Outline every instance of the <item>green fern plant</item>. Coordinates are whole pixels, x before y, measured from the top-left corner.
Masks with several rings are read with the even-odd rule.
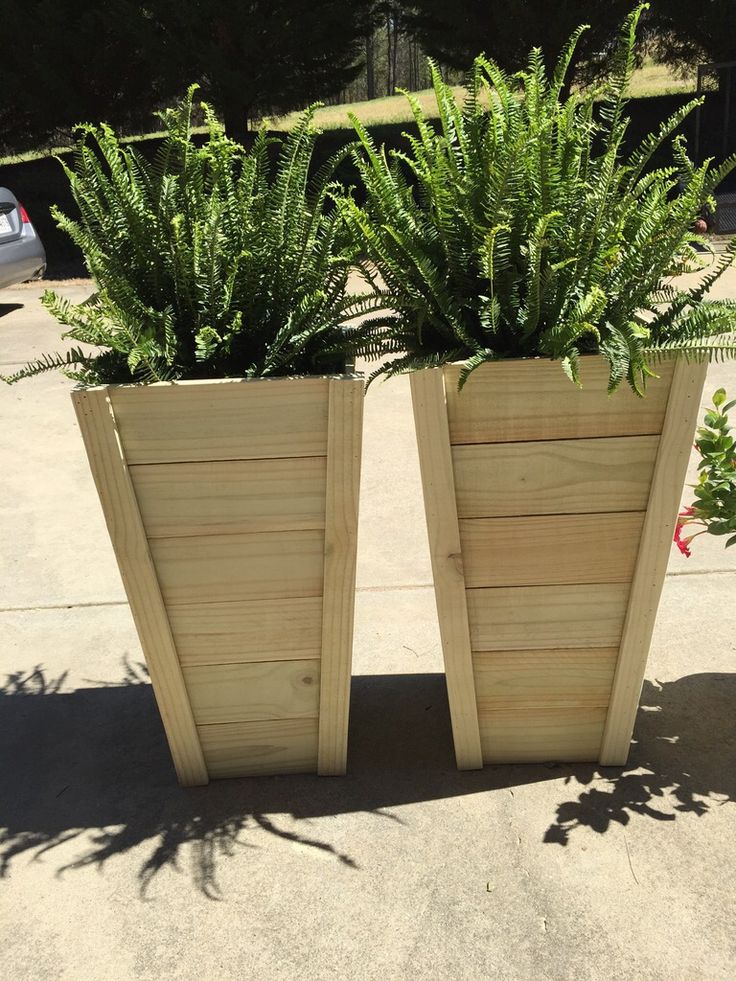
[[[639,7],[625,20],[611,78],[599,88],[563,98],[565,76],[584,26],[574,33],[551,74],[546,70],[540,49],[532,51],[527,70],[510,76],[484,56],[477,58],[468,79],[466,100],[459,106],[436,65],[430,62],[440,126],[430,123],[416,99],[407,93],[418,133],[406,135],[411,151],[385,154],[355,117],[359,146],[353,152],[367,200],[362,208],[350,195],[341,203],[343,214],[364,257],[363,267],[385,307],[369,328],[368,354],[385,360],[374,374],[389,374],[465,359],[460,385],[479,364],[503,358],[545,357],[559,360],[569,377],[579,384],[579,356],[598,351],[610,362],[610,391],[625,379],[640,395],[659,358],[680,354],[697,359],[735,355],[736,302],[705,300],[706,292],[733,261],[736,244],[716,260],[704,239],[692,233],[693,223],[717,186],[736,165],[736,155],[717,167],[691,164],[681,138],[675,139],[673,166],[651,169],[651,159],[698,103],[695,99],[679,110],[630,154],[623,153],[626,132],[625,95],[632,71]],[[703,273],[694,287],[679,287],[672,278],[687,271]]]
[[[210,136],[198,146],[191,133],[194,86],[179,106],[161,114],[166,136],[150,162],[132,145],[123,145],[108,126],[82,126],[72,168],[64,165],[80,215],[76,221],[55,210],[55,219],[81,249],[98,290],[87,300],[77,305],[50,291],[44,295],[43,303],[67,330],[63,336],[81,345],[64,354],[45,355],[6,380],[10,382],[56,368],[86,384],[322,373],[344,369],[345,354],[358,343],[360,328],[346,328],[347,321],[376,307],[375,296],[348,297],[347,283],[356,250],[333,202],[332,176],[337,157],[309,177],[316,134],[312,122],[315,106],[307,110],[273,159],[269,139],[260,132],[250,152],[228,139],[208,106],[203,106]]]

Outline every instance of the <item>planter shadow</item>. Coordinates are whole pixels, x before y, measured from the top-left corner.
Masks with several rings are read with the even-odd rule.
[[[142,897],[160,869],[178,866],[186,848],[195,886],[211,899],[220,898],[216,872],[221,861],[261,842],[249,841],[249,831],[260,831],[325,852],[338,863],[359,870],[355,857],[310,832],[309,819],[363,811],[385,820],[400,821],[389,809],[404,804],[485,792],[564,777],[588,784],[596,773],[611,774],[615,787],[604,805],[600,791],[586,790],[579,800],[562,805],[546,841],[564,841],[574,826],[588,825],[603,833],[614,822],[626,823],[631,813],[657,815],[649,802],[674,787],[678,810],[706,811],[713,802],[736,798],[736,754],[731,707],[736,693],[736,676],[696,675],[645,693],[631,765],[625,772],[556,765],[491,766],[479,771],[460,773],[455,767],[444,678],[440,673],[354,677],[347,777],[331,780],[308,776],[270,777],[215,781],[205,788],[182,788],[177,785],[152,693],[143,667],[128,665],[122,683],[61,692],[63,678],[50,681],[40,669],[30,675],[11,675],[0,691],[0,781],[13,792],[3,794],[0,821],[0,873],[5,876],[20,859],[48,860],[57,846],[78,838],[81,852],[76,861],[55,867],[56,875],[88,865],[103,869],[108,860],[148,843],[151,853],[136,872]],[[298,827],[283,827],[282,815],[291,815]],[[643,776],[628,770],[647,766],[654,771]]]

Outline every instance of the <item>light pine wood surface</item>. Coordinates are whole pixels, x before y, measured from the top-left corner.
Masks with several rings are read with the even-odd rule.
[[[474,371],[459,393],[457,387],[461,365],[448,365],[445,370],[450,436],[451,443],[485,443],[656,434],[661,432],[673,368],[673,362],[666,362],[657,370],[660,377],[649,381],[646,399],[640,400],[625,383],[611,396],[606,395],[610,369],[604,358],[595,356],[581,358],[581,389],[574,386],[565,375],[558,361],[538,360],[533,362],[513,360],[484,364]]]
[[[466,587],[631,582],[644,516],[643,511],[605,514],[589,514],[464,519],[459,522]]]
[[[473,660],[478,709],[482,716],[494,711],[540,707],[561,708],[604,708],[608,706],[618,650],[614,647],[562,650],[500,651],[474,653]]]
[[[149,538],[313,529],[323,529],[325,520],[326,457],[189,463],[132,466],[130,470],[140,510]]]
[[[363,382],[355,380],[330,382],[327,451],[326,513],[324,543],[324,573],[322,631],[321,686],[319,721],[318,771],[323,776],[344,774],[346,769],[355,590],[362,435]]]
[[[150,675],[178,778],[183,785],[199,785],[208,783],[208,775],[169,624],[125,460],[116,436],[115,423],[106,389],[97,388],[89,391],[77,390],[71,394],[94,480]]]
[[[201,665],[182,669],[195,720],[197,724],[296,718],[317,718],[320,710],[319,686],[320,672],[320,660],[316,658],[308,660],[291,660],[264,662]]]
[[[313,658],[321,656],[322,596],[190,604],[169,607],[168,614],[180,661],[183,666]]]
[[[456,759],[459,770],[481,768],[483,763],[478,722],[465,587],[461,556],[461,548],[444,392],[444,381],[441,369],[429,369],[410,374],[410,380],[435,590],[435,594],[443,651]]]
[[[110,389],[114,410],[129,464],[326,456],[329,379],[308,378],[242,381],[168,383],[146,386],[117,386]]]
[[[457,528],[457,543],[449,536],[438,552],[464,589],[478,730],[484,762],[597,761],[621,765],[626,759],[706,368],[673,361],[662,364],[641,400],[624,386],[610,398],[606,394],[609,367],[601,357],[582,358],[582,389],[574,387],[557,364],[540,360],[510,361],[483,365],[458,392],[459,364],[443,368],[444,386],[437,385],[435,371],[422,372],[412,378],[412,388],[433,403],[434,425],[417,425],[420,453],[432,462],[422,468],[430,543],[438,541],[436,509],[442,501],[444,527]],[[448,572],[435,562],[433,566],[440,621],[446,606]],[[458,648],[445,623],[443,641],[449,685]]]
[[[644,436],[455,446],[452,451],[458,515],[462,518],[639,511],[646,510],[659,436]]]
[[[591,762],[598,760],[606,711],[605,707],[581,708],[546,708],[536,706],[528,709],[515,708],[481,715],[479,721],[484,761],[488,763]]]
[[[603,765],[623,765],[627,759],[652,635],[672,542],[679,503],[698,417],[701,396],[707,371],[707,363],[689,364],[681,358],[676,365],[650,495],[622,638],[600,758]]]
[[[167,606],[245,599],[263,599],[313,596],[322,594],[324,533],[320,530],[238,535],[226,535],[157,539],[149,541],[162,593]]]
[[[237,380],[89,389],[76,395],[88,449],[118,559],[128,590],[181,783],[195,783],[218,777],[300,772],[344,773],[346,768],[364,382],[356,377],[241,382]]]
[[[208,770],[212,778],[220,778],[316,772],[317,763],[318,721],[314,719],[280,719],[268,721],[225,723],[199,726],[198,729]]]
[[[626,583],[506,587],[467,589],[467,597],[472,647],[473,651],[498,650],[562,649],[619,646],[630,586]]]

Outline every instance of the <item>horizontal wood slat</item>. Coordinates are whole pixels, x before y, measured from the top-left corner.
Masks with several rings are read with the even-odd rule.
[[[513,709],[479,714],[479,724],[484,763],[569,762],[595,762],[598,758],[606,712],[605,707],[579,708],[545,708]]]
[[[197,726],[210,778],[315,772],[317,765],[318,720],[306,719],[227,723]]]
[[[325,519],[326,461],[324,457],[307,458],[142,465],[131,467],[131,475],[148,538],[323,528]]]
[[[322,596],[263,600],[201,603],[169,607],[169,620],[182,666],[267,661],[319,657],[321,648],[322,610]]]
[[[474,587],[615,582],[631,582],[644,518],[644,512],[622,513],[463,519],[459,522],[466,587]]]
[[[324,531],[319,530],[243,535],[150,539],[150,546],[166,606],[193,603],[322,595]]]
[[[524,586],[504,588],[470,589],[466,591],[472,651],[505,650],[563,649],[619,646],[629,590],[629,584],[605,584],[540,586]]]
[[[450,436],[452,444],[656,434],[661,433],[674,362],[665,362],[656,369],[661,378],[649,380],[646,399],[639,399],[625,383],[611,396],[606,395],[610,368],[604,358],[593,356],[581,358],[582,388],[577,388],[565,375],[558,361],[534,360],[512,360],[485,364],[476,369],[460,392],[456,389],[461,365],[448,365],[445,370]]]
[[[659,439],[656,435],[631,437],[454,446],[452,451],[458,514],[460,518],[546,514],[640,511],[646,509]]]
[[[299,718],[316,718],[319,711],[319,659],[310,659],[188,667],[183,670],[196,724]]]
[[[577,708],[606,707],[609,700],[618,651],[616,647],[596,649],[475,652],[473,658],[478,710],[481,715],[495,710],[545,708]]]
[[[129,464],[264,458],[325,456],[327,443],[327,396],[329,380],[325,378],[304,379],[236,380],[223,383],[179,384],[175,383],[146,386],[118,386],[110,389],[111,399]]]

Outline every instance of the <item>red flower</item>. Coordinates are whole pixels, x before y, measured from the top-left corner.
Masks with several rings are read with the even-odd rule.
[[[688,557],[692,556],[689,546],[692,537],[682,539],[682,529],[688,522],[689,517],[694,514],[694,507],[685,507],[678,516],[675,529],[674,537],[674,541],[681,553]]]

